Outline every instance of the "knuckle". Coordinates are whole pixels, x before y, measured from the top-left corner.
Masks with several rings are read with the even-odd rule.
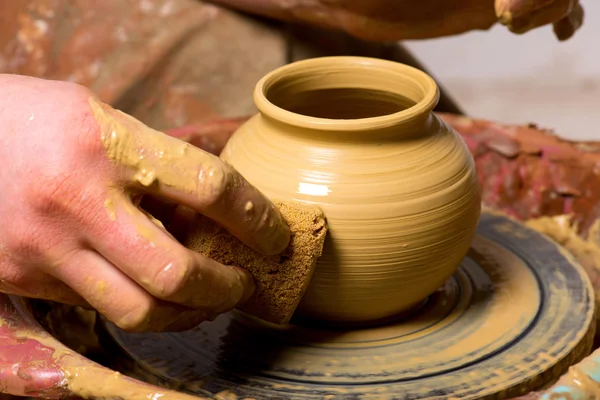
[[[27,264],[48,261],[47,257],[57,249],[62,249],[75,238],[76,232],[67,228],[72,221],[82,222],[85,218],[89,218],[89,208],[83,195],[69,189],[71,183],[66,179],[49,179],[47,185],[32,185],[27,192],[26,210],[20,212],[19,218],[9,221],[6,231],[11,233],[3,236],[3,244],[17,261]]]
[[[222,203],[236,185],[238,175],[232,167],[222,162],[218,162],[210,165],[202,167],[198,177],[198,194],[201,198],[201,202],[206,206],[210,206]]]
[[[0,292],[7,293],[19,294],[19,293],[23,287],[27,286],[28,280],[23,268],[19,268],[18,264],[13,261],[6,255],[0,253]]]
[[[78,111],[76,117],[74,115],[72,129],[74,129],[77,140],[77,146],[81,154],[89,158],[97,157],[105,153],[101,138],[101,129],[99,124],[93,115],[91,110],[88,105],[87,100],[90,96],[88,95],[85,100],[86,100],[85,108],[81,111]]]
[[[71,162],[77,162],[81,160],[99,160],[104,153],[101,138],[101,127],[94,116],[88,100],[95,95],[90,90],[80,85],[66,82],[59,82],[61,92],[64,93],[62,104],[55,106],[61,110],[58,111],[62,117],[61,122],[61,127],[64,133],[62,136],[68,140],[65,144]]]
[[[164,300],[177,300],[182,298],[189,278],[194,268],[194,264],[191,256],[182,250],[180,253],[165,263],[161,264],[150,284],[149,291],[157,297]]]
[[[32,185],[27,195],[30,204],[35,215],[53,219],[58,217],[63,218],[66,216],[73,218],[79,221],[89,218],[91,210],[96,201],[96,196],[93,195],[93,191],[79,182],[79,180],[70,173],[64,173],[45,178],[44,185]]]
[[[106,314],[105,316],[113,321],[114,324],[118,326],[122,330],[128,332],[145,332],[151,324],[152,318],[156,308],[155,302],[150,299],[145,299],[144,301],[136,302],[135,304],[135,308],[121,315],[112,318],[110,314]]]
[[[12,258],[18,262],[28,264],[35,260],[40,260],[43,256],[43,247],[44,239],[47,235],[44,234],[44,230],[39,223],[23,223],[26,221],[21,221],[21,223],[11,228],[11,235],[5,239],[5,246],[7,251],[11,254]],[[45,245],[51,246],[49,237]]]
[[[70,205],[77,193],[74,187],[72,179],[66,174],[63,174],[44,178],[44,185],[32,185],[28,196],[31,206],[37,214],[48,215],[53,215],[58,213],[62,214],[69,209]]]
[[[90,151],[96,154],[102,147],[100,136],[100,127],[93,116],[89,101],[94,95],[89,89],[81,85],[69,82],[55,82],[54,86],[55,90],[60,92],[62,102],[54,105],[57,112],[62,116],[61,123],[64,131],[69,139],[68,147],[76,149],[78,157],[84,157],[89,155]]]

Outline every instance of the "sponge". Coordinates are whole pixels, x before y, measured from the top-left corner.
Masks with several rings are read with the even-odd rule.
[[[247,270],[253,275],[256,285],[256,290],[249,300],[239,307],[239,310],[268,322],[279,324],[285,324],[289,322],[307,288],[316,266],[317,259],[321,256],[327,231],[326,219],[322,211],[316,207],[293,202],[273,201],[291,230],[291,238],[289,246],[282,254],[274,256],[265,256],[248,247],[212,220],[199,214],[195,216],[187,236],[182,242],[185,246],[223,264],[239,266]]]

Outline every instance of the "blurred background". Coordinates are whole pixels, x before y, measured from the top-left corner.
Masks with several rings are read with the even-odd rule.
[[[497,26],[489,32],[474,32],[450,38],[404,43],[450,92],[467,114],[474,117],[487,118],[508,123],[536,123],[541,127],[554,129],[559,136],[582,140],[591,139],[600,140],[600,2],[595,0],[582,1],[586,12],[584,25],[574,37],[563,43],[556,41],[550,26],[529,32],[522,37],[510,33],[503,27]]]

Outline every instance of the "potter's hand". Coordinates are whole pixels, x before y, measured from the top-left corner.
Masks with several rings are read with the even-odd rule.
[[[0,202],[0,291],[24,296],[92,306],[122,328],[135,331],[186,329],[205,319],[230,309],[253,292],[253,279],[242,269],[219,264],[183,247],[162,226],[134,205],[140,193],[149,193],[164,200],[184,205],[216,220],[247,244],[264,253],[276,254],[285,248],[289,239],[289,230],[272,204],[236,172],[217,158],[191,145],[148,128],[135,119],[113,109],[93,98],[90,92],[77,85],[16,76],[0,75],[0,148],[2,195]],[[249,207],[261,218],[249,219],[246,211]]]
[[[473,30],[488,29],[499,21],[508,26],[510,30],[516,33],[523,33],[532,29],[549,24],[553,24],[555,33],[560,40],[565,40],[572,36],[582,23],[583,17],[583,10],[578,0],[411,0],[324,0],[302,1],[258,0],[211,0],[214,2],[249,12],[283,20],[305,23],[328,28],[339,29],[359,38],[377,41],[392,41],[431,38],[458,34]]]
[[[559,40],[566,40],[570,38],[582,24],[584,14],[583,9],[578,0],[495,0],[495,11],[501,23],[505,25],[514,33],[524,33],[535,28],[549,24],[553,24],[554,32]]]

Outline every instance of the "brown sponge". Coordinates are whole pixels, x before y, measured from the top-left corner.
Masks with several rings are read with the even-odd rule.
[[[319,208],[292,202],[273,201],[291,230],[291,238],[289,246],[280,256],[265,256],[249,248],[213,221],[201,215],[197,215],[183,244],[189,248],[226,265],[235,265],[246,269],[253,275],[256,285],[256,291],[247,302],[237,309],[269,322],[279,324],[288,323],[306,290],[315,269],[317,259],[321,256],[327,230],[325,215]]]

